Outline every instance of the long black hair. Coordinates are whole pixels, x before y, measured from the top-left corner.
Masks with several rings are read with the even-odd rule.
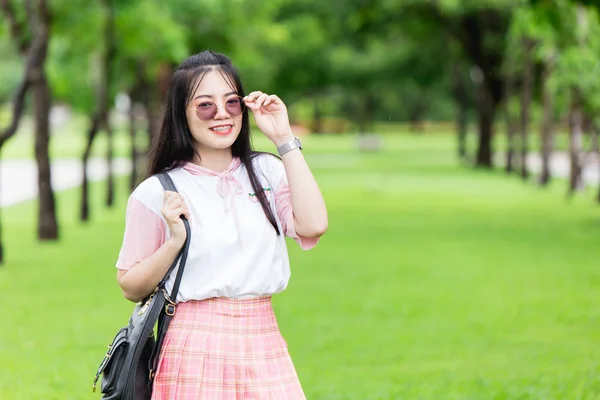
[[[211,51],[205,51],[188,58],[176,69],[171,78],[160,131],[153,139],[149,154],[148,171],[148,177],[163,171],[173,169],[193,160],[196,152],[192,135],[187,123],[186,108],[194,93],[194,85],[208,72],[214,69],[221,73],[239,96],[245,97],[243,87],[238,72],[227,56]],[[242,114],[242,123],[240,133],[231,148],[233,157],[239,157],[246,168],[253,189],[267,218],[278,234],[280,234],[273,212],[261,187],[255,171],[252,159],[259,154],[252,149],[250,138],[250,126],[247,106]]]

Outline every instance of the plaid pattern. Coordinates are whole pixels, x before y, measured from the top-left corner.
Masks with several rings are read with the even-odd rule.
[[[306,399],[304,395],[284,339],[280,333],[272,307],[271,296],[252,299],[215,298],[180,303],[170,324],[161,353],[154,383],[152,400],[196,400],[200,399],[223,400],[256,400],[260,399],[285,400]]]

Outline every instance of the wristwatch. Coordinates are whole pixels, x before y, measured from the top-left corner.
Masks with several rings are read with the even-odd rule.
[[[281,145],[277,147],[277,151],[280,156],[282,156],[288,152],[297,148],[301,150],[303,149],[303,147],[298,137],[295,137],[294,139]]]

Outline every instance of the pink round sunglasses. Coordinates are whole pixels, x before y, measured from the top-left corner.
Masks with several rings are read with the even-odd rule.
[[[216,103],[212,101],[208,100],[203,100],[194,108],[187,108],[191,110],[195,110],[196,115],[200,120],[207,121],[213,119],[216,115],[218,111],[218,107]],[[225,103],[225,108],[229,114],[233,117],[239,116],[245,110],[245,105],[241,96],[234,96],[227,99]]]

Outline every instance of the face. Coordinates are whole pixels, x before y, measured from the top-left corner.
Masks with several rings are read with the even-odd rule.
[[[230,148],[239,135],[241,129],[243,104],[242,100],[219,71],[213,69],[205,74],[200,83],[196,88],[191,100],[188,104],[186,113],[188,125],[200,155],[203,151],[220,150],[230,151]]]

